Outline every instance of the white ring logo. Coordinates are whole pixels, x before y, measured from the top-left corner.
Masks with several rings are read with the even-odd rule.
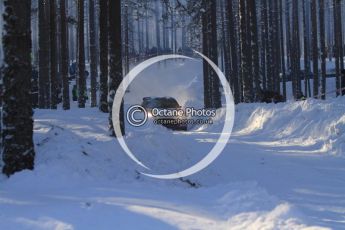
[[[151,177],[161,179],[176,179],[194,174],[202,170],[212,163],[221,153],[224,149],[230,137],[234,123],[235,111],[234,101],[231,89],[225,76],[215,63],[198,51],[194,51],[209,63],[209,64],[217,74],[223,87],[226,101],[226,106],[225,123],[221,134],[215,145],[207,155],[197,163],[191,167],[182,171],[170,174],[160,175],[150,174],[141,172],[141,174]],[[124,97],[126,90],[132,81],[146,68],[158,62],[170,59],[194,59],[183,55],[177,55],[174,54],[170,55],[163,55],[151,58],[141,63],[130,71],[124,78],[119,87],[116,93],[112,109],[112,119],[116,136],[120,145],[128,156],[139,165],[148,170],[151,169],[145,165],[139,160],[137,159],[128,147],[121,132],[119,117],[120,109],[123,97]]]
[[[136,105],[129,108],[126,115],[127,119],[127,120],[131,125],[135,127],[139,127],[145,124],[148,118],[148,114],[146,110],[146,109],[141,106],[137,105]],[[143,119],[137,119],[133,116],[137,113],[143,113],[144,116]]]

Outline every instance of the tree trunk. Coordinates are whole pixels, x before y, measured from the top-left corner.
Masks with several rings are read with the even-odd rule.
[[[108,90],[108,0],[99,0],[100,8],[99,23],[100,33],[99,37],[100,41],[99,40],[100,46],[100,97],[99,108],[101,112],[107,113],[108,111],[108,104],[107,100]]]
[[[224,72],[227,79],[229,83],[231,88],[233,87],[230,82],[230,70],[231,72],[230,60],[229,55],[230,57],[230,49],[228,45],[228,32],[225,17],[226,19],[226,12],[225,1],[220,1],[221,17],[221,38],[221,55],[220,53],[221,61],[221,70]],[[184,39],[182,35],[182,40]],[[184,20],[184,19],[185,18],[181,19]],[[183,29],[183,24],[182,27]]]
[[[274,81],[274,91],[279,94],[280,94],[280,80],[281,66],[280,57],[281,59],[280,39],[280,35],[279,30],[280,32],[279,23],[279,0],[275,0],[274,2],[273,0],[273,17],[274,19],[273,24],[274,38],[273,40],[274,52],[272,55],[274,58],[274,77],[273,75]]]
[[[283,1],[281,0],[279,0],[279,18],[280,36],[280,40],[281,58],[280,56],[281,64],[281,80],[282,82],[283,96],[286,101],[287,94],[286,89],[286,69],[285,58],[284,43],[284,39],[283,20]]]
[[[160,28],[159,17],[160,13],[159,6],[159,0],[155,0],[155,21],[156,37],[156,44],[158,52],[159,54],[161,50],[160,35]]]
[[[290,2],[288,1],[286,1],[285,10],[285,17],[286,27],[285,25],[286,33],[286,49],[287,67],[287,71],[291,79],[291,35],[290,14]]]
[[[85,68],[85,54],[84,33],[84,0],[78,0],[78,94],[78,107],[81,108],[85,108],[86,97],[87,95],[86,89]]]
[[[325,27],[324,12],[325,8],[324,3],[325,5],[324,0],[319,0],[319,17],[320,35],[320,39],[321,59],[321,98],[324,99],[326,98],[326,61],[327,53],[326,55],[325,36]]]
[[[211,85],[210,78],[208,72],[209,72],[209,68],[208,64],[204,59],[203,62],[203,78],[204,98],[204,107],[206,108],[210,108],[212,107],[211,90]],[[209,48],[208,33],[208,27],[209,21],[207,12],[203,12],[202,17],[202,46],[203,54],[207,56]],[[203,3],[204,7],[206,7],[205,4],[208,4],[204,0]]]
[[[239,0],[239,6],[240,28],[240,42],[241,64],[241,70],[243,85],[243,97],[245,103],[248,103],[253,102],[253,97],[251,89],[252,80],[251,75],[252,73],[251,68],[250,57],[251,53],[247,51],[250,47],[250,44],[248,42],[248,38],[247,23],[248,17],[246,9],[246,0]]]
[[[163,34],[163,47],[165,53],[168,50],[169,46],[169,41],[167,28],[168,26],[168,5],[167,1],[169,0],[163,0],[162,2],[163,16],[162,14],[163,20],[162,26]]]
[[[250,24],[250,28],[249,26],[250,32],[250,39],[252,58],[251,56],[252,62],[252,66],[253,66],[252,70],[252,74],[255,88],[254,87],[255,100],[258,100],[261,93],[261,88],[259,78],[259,74],[260,70],[259,65],[259,50],[258,45],[257,18],[256,5],[256,1],[254,0],[248,0],[247,6],[248,6],[249,13],[250,17],[249,16]]]
[[[339,40],[338,31],[339,25],[338,27],[339,22],[338,11],[335,9],[340,6],[338,5],[337,0],[333,0],[333,11],[334,19],[333,17],[334,25],[334,54],[335,58],[336,76],[336,95],[339,96],[341,92],[340,93],[341,86],[342,80],[341,82],[340,65],[340,54],[339,52],[340,48],[340,44]]]
[[[312,31],[312,47],[313,67],[313,94],[314,98],[317,98],[319,94],[319,90],[318,63],[318,39],[317,20],[317,13],[316,0],[311,0],[311,11]]]
[[[139,56],[142,55],[143,51],[143,45],[142,32],[141,19],[140,21],[141,16],[138,8],[137,10],[137,33],[138,49],[138,54]]]
[[[268,58],[266,54],[267,54],[268,34],[268,27],[267,8],[267,0],[261,0],[261,8],[260,6],[261,12],[261,40],[260,59],[260,73],[262,81],[262,87],[265,91],[267,87],[267,60]]]
[[[97,78],[98,74],[97,65],[97,55],[96,38],[95,17],[95,4],[94,0],[89,0],[89,29],[90,33],[89,37],[90,49],[90,69],[91,89],[91,107],[96,107],[97,105]]]
[[[149,3],[147,0],[145,3],[145,36],[146,34],[145,39],[146,42],[145,47],[146,45],[145,50],[146,51],[144,52],[149,53],[150,48],[149,33],[149,15],[148,11]]]
[[[108,98],[109,121],[109,129],[113,136],[115,134],[114,130],[112,118],[112,111],[113,103],[116,92],[122,81],[123,76],[122,75],[122,50],[121,27],[121,1],[109,1],[109,62],[109,76],[108,85],[109,89]],[[123,103],[122,101],[120,111],[120,124],[122,135],[126,134],[125,133],[124,118],[124,112]]]
[[[4,88],[3,99],[3,149],[2,149],[4,165],[2,171],[8,176],[22,170],[34,168],[34,159],[35,155],[33,139],[33,114],[30,91],[31,91],[31,76],[32,72],[31,59],[31,33],[30,29],[31,15],[31,1],[13,0],[4,0],[5,13],[3,14],[4,26],[3,40],[4,60],[4,64],[2,68],[2,72]]]
[[[181,28],[182,26],[181,31],[181,44],[182,50],[185,50],[186,46],[186,35],[187,31],[186,26],[186,19],[184,13],[182,16],[182,20],[181,24],[182,22]]]
[[[60,0],[60,6],[61,28],[61,73],[63,85],[63,109],[65,110],[69,110],[70,108],[69,84],[69,78],[68,80],[69,75],[68,71],[69,65],[69,59],[68,54],[69,56],[68,38],[68,34],[67,13],[68,5],[66,5],[66,0]]]
[[[217,66],[218,62],[218,50],[217,29],[217,1],[215,0],[211,0],[210,7],[211,7],[210,22],[211,28],[209,36],[211,47],[209,55],[210,58]],[[220,85],[219,78],[216,73],[213,69],[210,69],[210,74],[212,86],[212,104],[213,108],[222,108],[220,89],[219,90]],[[176,40],[176,26],[174,29],[175,37],[175,42]],[[176,43],[175,45],[175,50],[176,48]]]
[[[59,89],[57,78],[58,69],[57,56],[57,31],[56,22],[57,24],[56,15],[56,1],[54,0],[50,0],[50,62],[51,60],[50,67],[50,79],[51,105],[51,109],[57,109],[57,108]]]
[[[171,52],[175,53],[174,52],[174,41],[175,35],[174,37],[175,25],[174,13],[172,9],[170,16],[170,42]]]
[[[337,47],[339,48],[338,50],[338,54],[339,60],[338,58],[340,73],[340,79],[341,95],[345,95],[345,79],[341,77],[341,72],[344,71],[344,54],[343,49],[344,51],[344,46],[342,26],[342,9],[341,11],[342,5],[340,0],[337,0],[337,7],[333,9],[337,10],[336,11],[337,22],[336,27],[337,25],[336,34],[338,43]]]
[[[134,20],[133,14],[134,10],[132,6],[129,10],[129,47],[130,51],[129,52],[131,58],[135,57],[136,50],[135,47],[135,41],[134,37],[135,29]]]
[[[310,70],[310,65],[309,38],[309,31],[307,30],[307,26],[306,7],[305,8],[306,3],[305,0],[303,0],[302,4],[303,6],[303,31],[304,37],[303,35],[304,49],[304,86],[305,96],[308,97],[308,95],[309,89],[308,91],[309,86]],[[309,96],[311,96],[310,93]]]
[[[128,0],[126,0],[126,3],[124,9],[125,10],[124,17],[124,37],[125,35],[124,43],[125,41],[124,47],[125,65],[125,69],[124,71],[126,75],[129,71],[129,36],[129,21],[128,8],[129,8],[128,4]]]
[[[275,81],[274,76],[274,72],[275,68],[274,63],[275,62],[274,57],[274,32],[275,34],[274,27],[274,20],[273,7],[272,0],[268,0],[267,9],[268,24],[267,33],[268,33],[267,38],[267,53],[266,51],[267,59],[267,88],[270,92],[275,90],[275,86],[274,81]]]
[[[292,22],[293,20],[292,29],[292,52],[291,50],[292,56],[292,81],[294,97],[295,99],[299,99],[301,96],[301,89],[300,68],[300,48],[299,21],[298,0],[293,0],[292,5]]]
[[[204,55],[208,56],[215,64],[218,64],[217,30],[216,11],[216,0],[207,1],[203,0],[203,6],[205,7],[205,11],[202,15],[203,45],[202,43]],[[205,108],[221,108],[221,97],[219,89],[219,79],[216,73],[204,59],[203,65],[204,75],[204,104]]]
[[[39,109],[46,109],[50,108],[50,82],[49,78],[50,72],[50,44],[49,27],[50,29],[49,22],[49,2],[44,0],[39,0],[39,21],[38,19],[39,27],[39,84]]]

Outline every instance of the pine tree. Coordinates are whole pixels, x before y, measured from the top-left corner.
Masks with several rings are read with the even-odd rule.
[[[125,60],[124,69],[125,74],[127,74],[129,72],[130,66],[129,68],[130,63],[129,56],[129,15],[128,10],[129,6],[128,4],[128,0],[126,0],[124,8],[124,38],[124,56]]]
[[[39,12],[38,10],[39,20],[38,19],[39,27],[39,83],[39,108],[46,109],[50,108],[50,76],[49,78],[50,72],[50,39],[49,30],[50,26],[49,25],[49,1],[43,0],[39,0],[38,7],[39,5]]]
[[[319,74],[318,67],[318,38],[317,19],[317,5],[316,0],[311,0],[311,12],[312,32],[312,49],[313,69],[313,94],[314,98],[317,98],[319,94],[319,81],[318,72]]]
[[[203,62],[203,76],[204,96],[204,104],[205,108],[211,108],[212,106],[211,91],[211,84],[209,74],[209,68],[208,64],[204,59]],[[209,44],[208,37],[208,31],[209,17],[207,13],[205,12],[209,11],[209,8],[206,9],[207,4],[205,0],[201,3],[205,9],[202,10],[202,17],[201,21],[202,25],[202,47],[204,55],[208,55],[208,48]]]
[[[147,54],[150,48],[149,31],[149,10],[150,2],[148,1],[144,1],[145,17],[145,36],[146,34],[145,40],[146,44],[145,45],[145,51]]]
[[[208,57],[216,64],[218,64],[217,29],[216,3],[216,0],[207,1],[203,0],[202,4],[204,8],[202,15],[202,34],[203,38],[202,47],[204,55]],[[203,60],[204,88],[204,104],[205,108],[221,108],[221,97],[219,89],[219,79],[216,73],[212,68],[207,61]]]
[[[272,53],[273,59],[273,74],[274,88],[274,92],[280,94],[280,82],[281,64],[280,60],[281,56],[280,43],[279,44],[280,39],[279,26],[279,0],[276,0],[272,1],[272,11],[273,19],[272,23],[273,29],[272,27],[273,33],[273,55]]]
[[[78,100],[78,104],[79,108],[85,108],[86,94],[86,89],[85,68],[85,54],[84,33],[84,0],[78,0],[78,93],[79,91]]]
[[[260,73],[259,66],[259,50],[258,45],[257,18],[256,5],[256,1],[254,0],[248,0],[247,5],[249,13],[249,19],[250,41],[251,49],[250,47],[251,52],[252,68],[252,74],[254,82],[255,90],[254,89],[255,99],[258,100],[259,98],[260,93],[261,95],[261,88],[259,78],[259,71]]]
[[[294,98],[297,99],[301,96],[301,89],[300,68],[300,37],[299,28],[300,30],[299,23],[299,22],[298,0],[293,0],[292,3],[292,52],[291,50],[292,58],[292,83]]]
[[[307,1],[303,0],[302,4],[303,16],[303,33],[304,53],[304,83],[305,89],[304,89],[306,97],[311,96],[309,91],[310,87],[310,72],[311,74],[310,67],[310,55],[309,42],[310,44],[309,37],[309,31],[307,25],[307,21],[310,19],[308,18],[307,20],[306,8],[306,2]]]
[[[61,71],[62,81],[63,93],[62,91],[63,97],[63,109],[65,110],[69,110],[70,108],[70,104],[69,85],[68,70],[69,66],[68,41],[68,29],[67,18],[67,14],[68,4],[66,7],[66,0],[60,0],[60,12],[61,24],[60,28],[61,32]]]
[[[340,68],[342,72],[344,69],[344,46],[343,31],[342,22],[343,24],[342,17],[343,19],[342,12],[342,3],[341,5],[342,0],[338,0],[338,3],[339,7],[337,7],[337,12],[338,10],[337,16],[339,21],[338,26],[338,39],[340,43],[339,50],[340,64]],[[342,86],[340,87],[344,88],[345,86],[345,81],[342,81]],[[342,95],[345,95],[345,89],[342,90]]]
[[[326,54],[325,35],[325,27],[324,12],[325,8],[324,3],[325,5],[324,0],[319,0],[319,20],[320,40],[321,60],[321,98],[324,99],[326,98],[326,94],[325,96],[326,90],[326,60],[327,54]]]
[[[3,173],[9,176],[21,170],[34,168],[34,159],[35,153],[33,139],[33,113],[30,94],[31,88],[31,75],[32,69],[30,57],[31,53],[31,32],[30,27],[31,23],[31,1],[11,0],[4,0],[5,12],[3,16],[4,22],[3,47],[4,51],[4,64],[2,68],[2,72],[4,88],[3,99],[3,163],[4,161]]]
[[[94,0],[89,0],[89,29],[90,33],[89,37],[90,49],[90,67],[91,87],[91,107],[96,107],[97,105],[97,71],[98,73],[97,66],[97,52],[96,41],[95,10],[95,4]]]
[[[344,68],[343,48],[342,21],[342,16],[340,0],[333,0],[333,4],[334,24],[334,39],[335,59],[336,73],[336,77],[337,95],[345,95],[345,82],[341,77],[341,72]]]
[[[291,77],[291,27],[290,23],[291,19],[290,14],[290,2],[288,1],[284,1],[286,2],[285,9],[285,27],[286,33],[285,31],[286,37],[286,54],[287,62],[286,64],[287,66],[288,73]]]
[[[251,60],[251,54],[249,50],[250,45],[249,43],[250,39],[248,39],[248,34],[249,34],[247,29],[248,17],[246,7],[246,0],[239,0],[239,6],[240,28],[240,39],[241,67],[241,71],[243,82],[243,97],[245,103],[248,103],[253,102],[252,85],[252,75],[250,58]]]
[[[54,0],[50,0],[50,62],[51,60],[50,67],[50,81],[51,103],[51,109],[57,109],[58,93],[58,87],[57,76],[58,72],[57,53],[57,30],[56,23],[57,25],[56,14],[56,1]]]
[[[210,25],[211,27],[209,36],[210,42],[210,50],[209,55],[208,55],[215,64],[218,64],[218,50],[217,29],[217,1],[215,0],[211,0],[210,7],[211,12],[210,13]],[[220,85],[219,78],[213,68],[210,72],[210,76],[212,87],[212,107],[215,108],[221,108],[222,104],[221,102]],[[176,36],[176,30],[175,32],[175,38]],[[175,45],[175,50],[176,48],[176,43]],[[176,42],[176,37],[175,40]]]
[[[114,98],[117,90],[121,83],[123,77],[122,74],[122,50],[121,27],[121,1],[109,1],[109,7],[108,5],[109,13],[109,20],[108,24],[109,28],[109,74],[108,85],[109,89],[108,98],[109,122],[109,128],[110,132],[114,135],[114,130],[112,118],[112,110]],[[120,111],[120,124],[122,135],[126,134],[125,133],[124,118],[124,112],[123,103],[122,101]]]
[[[266,90],[267,86],[267,62],[268,56],[265,54],[267,54],[268,40],[268,23],[267,4],[267,0],[261,0],[260,10],[261,10],[261,37],[261,43],[260,48],[261,46],[260,53],[260,73],[262,81],[262,86],[263,90]]]
[[[160,15],[159,4],[159,0],[155,0],[155,21],[156,37],[156,44],[158,52],[159,54],[161,50],[161,43],[160,39],[161,41],[160,35],[161,31],[160,30],[160,21],[159,17]],[[182,35],[183,37],[183,32]]]
[[[274,24],[274,20],[275,20],[273,12],[273,2],[272,0],[268,0],[267,9],[268,24],[267,31],[268,35],[267,36],[267,54],[266,52],[267,58],[267,88],[268,90],[273,92],[275,90],[275,86],[274,81],[275,81],[274,74],[275,67],[274,62],[275,64],[274,39],[275,31]]]
[[[162,25],[162,29],[163,33],[162,32],[163,38],[163,48],[165,52],[169,47],[168,41],[169,41],[167,29],[168,27],[168,0],[162,0],[162,11],[163,9],[162,16],[162,21],[163,21]]]
[[[73,62],[77,61],[77,48],[78,50],[77,41],[77,9],[78,1],[70,1],[69,8],[69,15],[68,19],[69,29],[69,59]]]
[[[229,81],[230,75],[227,74],[230,73],[230,61],[228,55],[229,57],[230,52],[227,52],[231,50],[228,47],[227,40],[227,31],[225,23],[225,6],[224,1],[220,1],[220,5],[219,8],[221,9],[220,12],[221,15],[220,16],[221,26],[219,30],[220,30],[221,40],[220,56],[221,60],[221,68],[224,73],[225,71],[226,78],[227,78],[230,84],[230,87],[232,87],[230,81]],[[225,62],[227,63],[225,66]]]
[[[140,8],[138,8],[137,11],[137,36],[138,46],[138,50],[139,58],[140,58],[144,51],[144,47],[143,42],[144,44],[143,33],[143,20],[141,20],[142,16],[142,14],[140,10]]]
[[[2,109],[0,111],[0,151],[2,151],[3,141],[2,123]],[[3,105],[3,99],[1,93],[2,95],[3,87],[3,80],[1,70],[1,65],[0,67],[0,92],[1,90],[0,99],[0,107],[1,109]],[[0,60],[3,60],[3,50],[2,39],[0,39]],[[3,4],[0,4],[0,17],[2,17],[3,11]],[[3,20],[0,20],[0,28],[3,28]],[[2,152],[0,152],[0,159],[2,159]],[[0,167],[2,167],[1,165]]]
[[[174,48],[175,40],[175,21],[174,12],[171,8],[170,17],[170,43],[171,43],[170,45],[172,52],[175,52],[175,46]],[[174,4],[172,3],[174,2],[170,3],[170,4]]]
[[[99,107],[100,111],[104,112],[104,113],[108,112],[108,101],[107,103],[108,93],[108,0],[99,0],[100,9],[99,22],[100,34],[99,36],[100,50],[100,98]]]
[[[338,11],[336,10],[339,6],[337,0],[333,0],[333,13],[334,19],[333,17],[334,25],[334,29],[333,27],[334,35],[334,54],[335,58],[336,76],[336,95],[338,96],[340,95],[341,83],[340,64],[339,50],[340,48],[338,32],[339,26],[339,22]]]
[[[281,72],[280,76],[282,77],[281,79],[282,83],[283,95],[285,101],[286,99],[287,94],[286,89],[286,69],[285,56],[284,43],[284,39],[283,20],[283,0],[279,0],[279,22],[280,40],[280,48],[281,52],[280,54]]]

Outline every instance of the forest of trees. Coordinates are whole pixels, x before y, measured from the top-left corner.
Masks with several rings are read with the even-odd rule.
[[[33,108],[46,109],[57,109],[61,103],[63,110],[70,110],[72,100],[77,101],[78,108],[98,107],[101,112],[109,113],[109,127],[112,134],[111,108],[114,96],[125,74],[130,70],[130,66],[155,55],[176,53],[193,56],[193,49],[200,51],[221,67],[225,73],[234,94],[235,103],[248,103],[265,101],[266,95],[284,102],[287,97],[287,82],[291,82],[291,88],[294,99],[299,100],[310,97],[318,99],[326,99],[326,77],[334,77],[336,82],[335,92],[339,96],[345,94],[344,59],[345,39],[345,3],[341,0],[123,0],[0,0],[2,39],[0,46],[1,80],[1,105],[2,109],[1,142],[3,165],[3,173],[10,175],[18,171],[34,168],[33,119]],[[216,74],[205,61],[203,65],[204,103],[205,108],[220,108],[222,91]],[[121,126],[124,134],[123,105],[121,111]],[[334,63],[335,69],[327,68],[327,61]]]

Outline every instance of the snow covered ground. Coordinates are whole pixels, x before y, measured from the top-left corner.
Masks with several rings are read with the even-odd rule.
[[[96,109],[78,109],[75,104],[70,111],[36,110],[35,115],[34,139],[37,153],[34,171],[25,171],[16,174],[9,179],[0,176],[0,229],[12,230],[23,229],[131,229],[163,230],[168,229],[222,229],[345,229],[345,98],[333,98],[326,101],[311,100],[278,104],[241,104],[236,107],[235,126],[231,138],[221,156],[206,169],[183,180],[161,180],[151,179],[140,174],[143,169],[130,160],[113,137],[107,134],[107,116]],[[223,123],[221,115],[215,124],[187,132],[173,132],[159,126],[149,125],[138,129],[127,125],[127,144],[140,160],[151,167],[155,173],[167,173],[190,166],[206,154],[216,141]],[[154,97],[169,91],[169,96],[181,96],[180,101],[187,97],[184,103],[198,105],[197,86],[192,93],[184,97],[179,93],[173,94],[173,90],[167,89],[156,92]],[[130,98],[130,94],[139,95],[134,84],[125,101],[138,102],[141,97]],[[183,77],[182,71],[176,69],[175,73]],[[142,92],[143,95],[153,91]]]
[[[199,184],[198,188],[193,188],[188,184],[178,180],[172,181],[153,180],[140,175],[135,171],[140,169],[130,161],[113,138],[108,136],[106,127],[107,117],[94,109],[74,109],[67,112],[35,111],[35,139],[37,155],[35,172],[27,171],[19,173],[8,179],[2,178],[0,186],[0,229],[108,229],[116,227],[118,229],[301,229],[313,226],[321,226],[336,229],[345,229],[345,161],[344,157],[345,119],[345,97],[324,102],[310,101],[272,105],[259,104],[253,105],[239,105],[237,109],[235,130],[230,141],[222,155],[209,168],[189,178],[193,182]],[[183,158],[183,153],[191,149],[197,149],[202,152],[215,141],[216,133],[211,132],[211,127],[206,128],[203,132],[176,133],[157,127],[140,138],[136,132],[129,127],[128,143],[145,146],[140,154],[141,159],[153,165],[161,161],[160,169],[171,169],[173,163],[179,167],[190,160]],[[159,154],[166,149],[164,157]],[[149,153],[144,150],[152,149]]]

